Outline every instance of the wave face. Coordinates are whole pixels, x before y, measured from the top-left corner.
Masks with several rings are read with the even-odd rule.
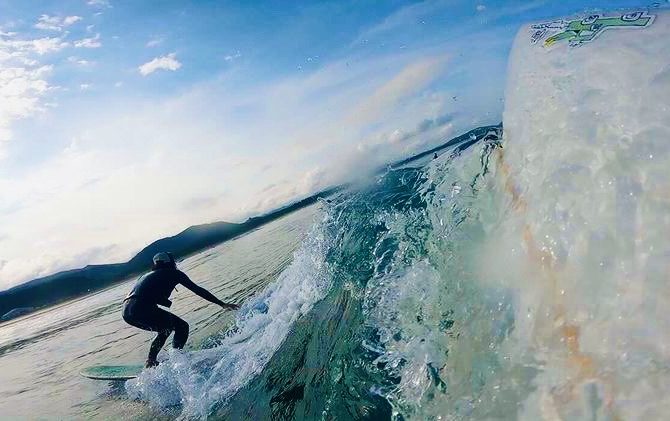
[[[468,148],[461,148],[419,167],[390,170],[368,185],[346,193],[325,206],[326,219],[321,228],[330,242],[326,259],[332,279],[330,291],[296,327],[260,376],[237,394],[234,400],[216,415],[233,419],[251,415],[257,419],[394,419],[434,417],[450,413],[454,419],[514,415],[522,395],[532,389],[531,383],[535,370],[508,367],[500,350],[514,328],[514,293],[496,282],[481,282],[481,264],[491,258],[482,254],[487,246],[487,235],[500,221],[495,207],[497,191],[492,176],[493,155],[498,147],[498,136],[490,135]],[[509,384],[505,381],[515,369],[517,380]]]
[[[322,203],[323,220],[315,226],[291,264],[265,292],[245,304],[233,329],[212,338],[208,349],[182,353],[173,352],[167,362],[126,385],[130,395],[162,408],[174,407],[183,418],[264,419],[510,419],[631,417],[664,413],[669,402],[662,392],[669,386],[666,325],[653,319],[658,306],[631,315],[632,304],[661,302],[664,297],[633,287],[629,296],[607,288],[606,272],[596,273],[604,256],[595,248],[584,255],[584,243],[566,241],[561,244],[566,257],[580,253],[583,272],[566,273],[543,264],[543,253],[551,253],[551,245],[534,244],[528,225],[547,223],[545,216],[520,212],[520,192],[508,185],[504,151],[497,136],[489,135],[418,167],[391,169],[371,182]],[[558,202],[555,190],[535,199],[540,208]],[[610,260],[625,255],[625,248],[613,250]],[[562,231],[561,220],[554,220],[551,228]],[[649,277],[656,277],[655,266],[649,266]],[[626,242],[625,231],[616,240]]]

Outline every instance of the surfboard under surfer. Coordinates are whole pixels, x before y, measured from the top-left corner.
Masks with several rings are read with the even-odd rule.
[[[235,310],[240,309],[238,305],[230,303],[224,303],[207,290],[197,285],[184,273],[178,269],[173,255],[168,252],[159,252],[153,258],[153,266],[151,271],[140,277],[132,290],[124,300],[123,318],[128,324],[141,329],[159,333],[151,344],[145,367],[153,367],[158,365],[157,356],[170,334],[174,331],[173,342],[173,348],[182,349],[188,339],[189,327],[187,322],[172,313],[158,307],[158,305],[170,307],[172,303],[169,298],[176,285],[180,284],[202,298],[220,306],[225,309]]]

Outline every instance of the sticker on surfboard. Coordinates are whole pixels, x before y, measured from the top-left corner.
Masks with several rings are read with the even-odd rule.
[[[570,47],[576,47],[593,41],[606,30],[613,29],[639,29],[648,27],[652,24],[656,16],[650,14],[646,11],[637,11],[629,13],[612,15],[597,14],[593,14],[580,19],[570,20],[559,20],[530,25],[531,33],[531,43],[536,44],[541,42],[543,47],[548,48],[562,42],[567,42]]]

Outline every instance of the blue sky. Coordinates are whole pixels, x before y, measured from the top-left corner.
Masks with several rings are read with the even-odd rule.
[[[640,1],[448,1],[226,2],[200,1],[189,4],[179,1],[150,2],[103,0],[25,2],[0,0],[0,289],[56,271],[90,264],[125,260],[155,238],[176,233],[189,225],[217,220],[238,221],[354,177],[360,177],[379,164],[423,150],[478,125],[499,123],[503,111],[506,60],[520,24],[605,7],[609,9],[645,6]]]

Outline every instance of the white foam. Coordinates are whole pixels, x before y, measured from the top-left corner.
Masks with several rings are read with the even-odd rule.
[[[244,304],[239,311],[234,329],[228,335],[222,335],[218,346],[210,349],[188,352],[170,351],[168,359],[162,362],[156,369],[146,370],[135,380],[127,381],[126,388],[130,398],[145,400],[155,407],[164,408],[182,404],[182,418],[205,418],[213,407],[223,405],[262,370],[287,336],[295,321],[310,310],[315,303],[324,297],[330,287],[331,280],[325,260],[327,242],[320,229],[316,227],[295,255],[292,263],[265,292]]]
[[[482,254],[483,242],[487,241],[481,221],[482,213],[494,213],[491,193],[485,189],[489,183],[482,176],[482,162],[487,160],[490,149],[486,144],[478,144],[464,151],[453,159],[448,156],[432,161],[426,169],[427,182],[419,190],[425,192],[426,212],[395,213],[379,220],[389,229],[380,244],[391,238],[400,245],[385,268],[367,283],[364,307],[366,322],[375,330],[377,343],[368,344],[368,349],[377,356],[372,371],[380,365],[387,374],[400,380],[390,386],[376,388],[374,392],[386,398],[397,412],[412,418],[476,419],[484,414],[490,418],[494,409],[498,418],[504,418],[511,410],[502,411],[503,402],[498,392],[499,384],[510,374],[499,369],[501,356],[497,354],[499,343],[505,339],[513,324],[513,297],[494,278],[476,279],[477,267],[492,256]],[[419,260],[406,259],[407,242],[413,247],[427,250],[428,256]],[[416,243],[423,235],[410,234],[424,229],[429,224],[425,245]],[[526,383],[516,378],[510,385],[518,389]],[[487,222],[491,226],[500,222],[496,220]]]
[[[426,323],[416,323],[416,313],[421,312],[422,318],[434,321],[440,320],[440,312],[444,310],[440,302],[441,296],[439,292],[441,281],[440,277],[427,262],[420,262],[404,270],[371,280],[367,285],[365,303],[366,322],[377,328],[380,342],[384,349],[370,349],[380,355],[373,363],[386,363],[386,371],[401,378],[398,391],[409,402],[420,402],[421,397],[432,381],[428,371],[428,363],[438,368],[446,364],[446,355],[442,350],[447,348],[447,335],[435,335],[436,326]]]

